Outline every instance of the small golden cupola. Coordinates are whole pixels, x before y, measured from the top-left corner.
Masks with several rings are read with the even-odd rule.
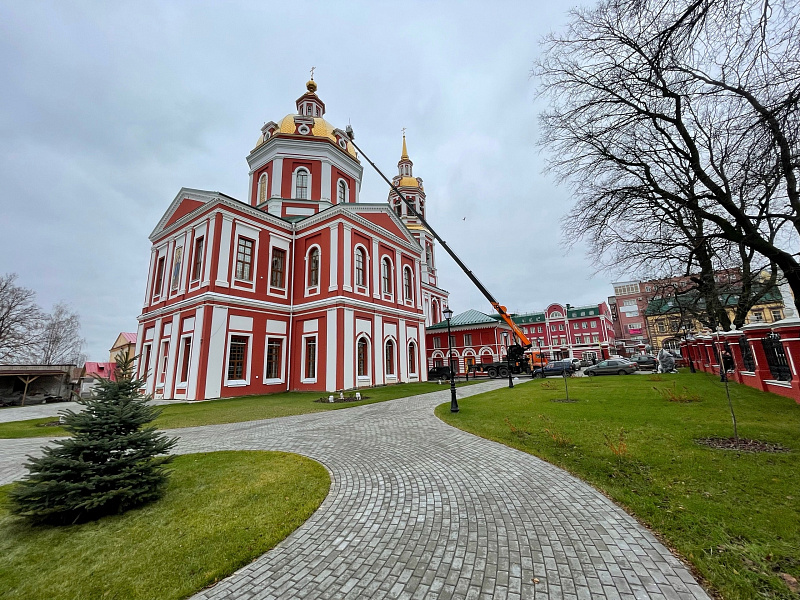
[[[325,106],[321,99],[316,95],[317,85],[313,79],[313,72],[312,77],[306,84],[307,92],[297,99],[296,103],[297,107],[297,113],[300,115],[319,118],[323,117],[325,113]]]

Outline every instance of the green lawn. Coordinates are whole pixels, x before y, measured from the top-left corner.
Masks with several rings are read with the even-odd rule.
[[[791,578],[800,579],[800,405],[789,399],[734,384],[730,388],[741,437],[781,444],[792,451],[784,454],[749,454],[708,448],[694,443],[697,438],[732,436],[732,425],[723,384],[712,375],[681,373],[677,375],[612,376],[569,380],[570,397],[580,401],[571,404],[550,401],[565,397],[561,379],[530,382],[512,390],[504,389],[460,400],[461,412],[451,415],[448,404],[437,407],[436,414],[449,424],[538,456],[570,472],[597,487],[646,524],[688,560],[713,589],[727,599],[800,598],[790,590]],[[669,401],[655,388],[674,390],[678,395],[699,396],[699,401],[681,403]]]
[[[271,548],[299,526],[316,510],[328,492],[330,480],[327,471],[318,463],[296,455],[276,452],[220,452],[179,456],[172,465],[173,473],[163,499],[119,516],[107,517],[95,522],[65,527],[33,527],[7,512],[7,485],[0,490],[0,598],[26,600],[71,600],[75,599],[164,600],[184,598],[234,572]]]
[[[446,388],[445,384],[440,385],[435,382],[421,382],[400,384],[360,390],[362,396],[368,398],[359,402],[335,403],[319,403],[314,401],[322,397],[327,397],[328,393],[312,392],[287,392],[268,395],[243,397],[177,404],[163,406],[162,414],[153,422],[156,427],[164,429],[249,421],[346,408],[441,390]],[[49,437],[66,436],[67,432],[59,426],[41,426],[41,424],[53,422],[57,417],[10,422],[0,424],[0,438]],[[477,382],[457,383],[459,387]]]

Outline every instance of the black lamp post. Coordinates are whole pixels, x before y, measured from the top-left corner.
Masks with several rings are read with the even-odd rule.
[[[455,413],[459,412],[459,407],[457,401],[456,395],[455,376],[453,367],[452,348],[452,339],[451,334],[450,321],[453,315],[453,311],[448,307],[442,311],[447,322],[448,338],[448,354],[450,377],[451,399],[451,413]]]

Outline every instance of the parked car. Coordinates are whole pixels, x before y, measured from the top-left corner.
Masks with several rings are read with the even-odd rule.
[[[650,369],[656,369],[658,364],[655,356],[649,355],[636,355],[631,358],[631,361],[635,363],[641,370]]]
[[[582,358],[580,362],[582,367],[586,367],[591,366],[595,363],[589,358]]]
[[[636,364],[626,360],[614,359],[609,359],[599,362],[598,364],[591,367],[587,367],[584,372],[585,375],[590,376],[613,374],[625,375],[630,374],[638,370],[638,366]]]
[[[561,376],[565,373],[569,375],[575,372],[575,368],[571,360],[563,360],[561,361],[554,361],[549,363],[543,368],[536,368],[532,373],[532,378],[540,378],[550,376]]]
[[[573,365],[575,371],[579,371],[582,367],[582,362],[580,359],[574,358],[571,361]]]
[[[447,366],[435,366],[428,370],[428,380],[450,379],[450,368]]]

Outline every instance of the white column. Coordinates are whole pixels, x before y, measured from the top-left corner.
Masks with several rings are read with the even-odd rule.
[[[323,160],[321,166],[321,192],[320,199],[323,200],[332,201],[331,196],[331,162]]]
[[[354,341],[355,334],[354,325],[354,310],[350,308],[345,308],[344,312],[342,337],[343,341],[343,375],[344,373],[343,386],[346,390],[355,387]]]
[[[400,251],[396,249],[394,258],[395,270],[395,301],[400,304],[404,304],[403,271],[402,259]]]
[[[144,341],[144,325],[140,322],[137,329],[137,339],[135,347],[134,370],[135,378],[141,379],[141,373],[139,373],[140,358],[142,354],[142,349]]]
[[[330,282],[328,291],[336,291],[338,287],[338,222],[330,226],[330,244],[329,248],[330,258],[330,267],[329,271],[330,275]]]
[[[418,338],[419,360],[418,373],[419,371],[419,381],[427,381],[428,359],[427,354],[425,324],[421,322],[418,326]]]
[[[206,286],[210,284],[211,271],[212,253],[214,245],[214,237],[215,219],[213,217],[209,219],[204,247],[204,261],[203,268],[202,285]]]
[[[272,182],[270,195],[274,198],[281,198],[282,173],[283,167],[282,169],[283,158],[275,158],[272,162]]]
[[[403,382],[408,382],[408,340],[406,332],[406,323],[404,319],[399,319],[398,326],[398,351],[400,378]]]
[[[230,253],[232,230],[232,217],[228,215],[223,215],[219,253],[219,261],[217,274],[216,285],[224,287],[229,287],[228,277],[228,273],[230,265]]]
[[[146,394],[154,394],[156,382],[158,375],[156,365],[157,365],[160,352],[162,325],[162,320],[160,317],[155,320],[153,339],[151,343],[150,363],[146,367],[148,371],[148,376],[146,388]]]
[[[225,349],[227,337],[227,331],[228,307],[214,306],[212,311],[211,334],[208,343],[207,353],[208,359],[206,374],[205,398],[220,398],[224,369]]]
[[[331,308],[326,311],[327,336],[326,339],[326,391],[336,391],[336,376],[338,371],[337,358],[338,345],[337,332],[337,308]]]
[[[383,341],[383,327],[382,318],[380,315],[376,314],[374,318],[374,337],[373,341],[374,353],[374,385],[377,385],[385,383],[385,375],[383,363],[383,354],[384,350]]]
[[[186,400],[196,400],[197,386],[200,377],[199,368],[201,349],[202,332],[204,331],[204,307],[201,306],[196,309],[194,320],[194,330],[192,339],[188,386],[186,396]]]
[[[415,296],[417,303],[417,308],[421,311],[423,308],[423,303],[421,283],[421,267],[419,259],[415,259]]]
[[[352,291],[352,278],[351,267],[353,259],[352,240],[351,234],[352,232],[352,227],[346,223],[342,226],[344,227],[343,240],[343,277],[342,288],[346,291]]]
[[[379,254],[379,247],[377,239],[372,239],[372,251],[373,279],[372,277],[373,285],[373,298],[381,298],[381,287],[382,285],[380,277],[381,262],[381,258]]]
[[[150,263],[148,271],[148,276],[146,288],[146,296],[144,302],[144,306],[150,306],[152,299],[152,287],[154,280],[154,266],[156,263],[157,250],[154,246],[151,250],[151,254]]]

